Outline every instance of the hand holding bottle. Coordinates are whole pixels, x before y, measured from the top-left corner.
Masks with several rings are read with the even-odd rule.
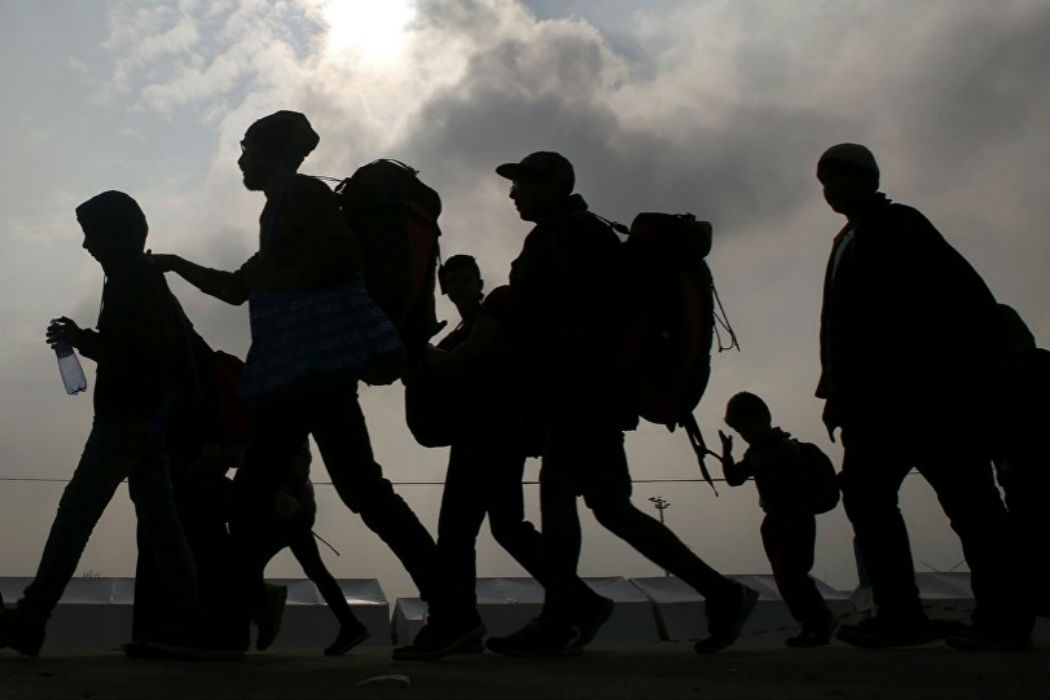
[[[46,331],[46,341],[56,353],[60,370],[65,388],[68,394],[75,394],[85,390],[87,386],[86,379],[73,348],[77,343],[80,334],[80,330],[76,323],[65,316],[52,320]]]

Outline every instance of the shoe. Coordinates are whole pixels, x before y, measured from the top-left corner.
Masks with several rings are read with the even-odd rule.
[[[263,651],[269,648],[275,640],[279,632],[287,599],[287,586],[264,584],[265,588],[262,600],[256,613],[254,620],[258,630],[256,642],[256,650]]]
[[[324,655],[329,656],[338,656],[346,653],[366,640],[370,634],[367,629],[358,619],[354,619],[343,624],[336,638],[333,643],[324,649]]]
[[[36,624],[30,621],[26,615],[17,608],[0,610],[0,647],[9,647],[24,655],[34,657],[38,656],[45,637],[45,629],[43,624]]]
[[[804,626],[798,635],[785,640],[785,645],[792,648],[810,648],[820,646],[825,646],[829,644],[833,633],[837,625],[837,621],[833,617],[827,624],[822,627],[814,628],[808,628]]]
[[[572,621],[578,631],[577,639],[574,644],[582,648],[592,641],[600,629],[614,612],[615,602],[602,596],[596,596],[594,600],[586,606],[584,612]]]
[[[854,625],[844,625],[839,628],[837,638],[851,645],[864,648],[880,648],[900,646],[911,646],[925,644],[944,637],[950,628],[948,625],[922,618],[911,621],[904,621],[877,615]]]
[[[574,625],[540,616],[532,620],[519,630],[505,637],[491,637],[486,640],[486,647],[493,652],[510,656],[525,658],[551,658],[577,656],[583,653],[583,645],[579,643],[580,636],[578,628]]]
[[[732,645],[739,636],[742,628],[756,605],[758,598],[758,592],[742,584],[734,583],[735,589],[726,600],[710,599],[704,604],[707,613],[709,636],[695,643],[694,650],[698,653],[713,653]]]
[[[1027,651],[1033,648],[1030,633],[1015,633],[999,630],[993,630],[976,626],[972,626],[949,634],[945,638],[948,646],[954,649],[964,651]]]
[[[455,625],[440,621],[428,620],[410,645],[394,649],[392,656],[393,660],[436,660],[448,655],[468,650],[477,646],[485,634],[485,628],[479,617],[475,613],[468,623]]]

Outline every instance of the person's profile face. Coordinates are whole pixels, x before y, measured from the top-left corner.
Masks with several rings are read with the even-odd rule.
[[[848,172],[833,169],[829,169],[818,178],[823,187],[823,195],[830,208],[837,213],[848,215],[861,203],[871,196],[872,190],[870,186],[860,181],[860,179]]]
[[[267,144],[257,141],[241,141],[241,154],[237,162],[242,174],[242,178],[245,188],[251,191],[262,191],[275,179],[277,171],[283,170],[281,162],[272,152],[272,148],[268,148]]]
[[[446,271],[444,277],[444,285],[445,291],[451,301],[457,305],[470,303],[479,299],[482,293],[482,281],[479,274],[469,265],[462,265]]]
[[[521,219],[533,222],[537,221],[558,200],[558,194],[551,183],[541,180],[513,180],[509,196],[514,203]]]

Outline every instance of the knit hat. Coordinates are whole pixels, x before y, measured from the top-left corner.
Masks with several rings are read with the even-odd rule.
[[[830,168],[849,172],[859,177],[877,191],[879,184],[879,168],[871,151],[863,145],[851,143],[842,143],[831,147],[824,152],[818,161],[817,172],[817,177],[822,180]]]
[[[284,155],[300,163],[319,144],[319,136],[312,128],[308,120],[302,113],[286,110],[281,110],[258,120],[251,125],[246,132],[243,141],[245,143],[264,143],[274,147]]]

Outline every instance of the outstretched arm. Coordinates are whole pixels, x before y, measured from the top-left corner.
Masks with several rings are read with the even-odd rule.
[[[235,272],[222,271],[204,267],[173,254],[150,254],[150,260],[163,272],[173,271],[189,283],[204,293],[233,305],[239,305],[248,299],[249,288],[244,279],[244,270],[253,264],[254,256],[239,270]]]

